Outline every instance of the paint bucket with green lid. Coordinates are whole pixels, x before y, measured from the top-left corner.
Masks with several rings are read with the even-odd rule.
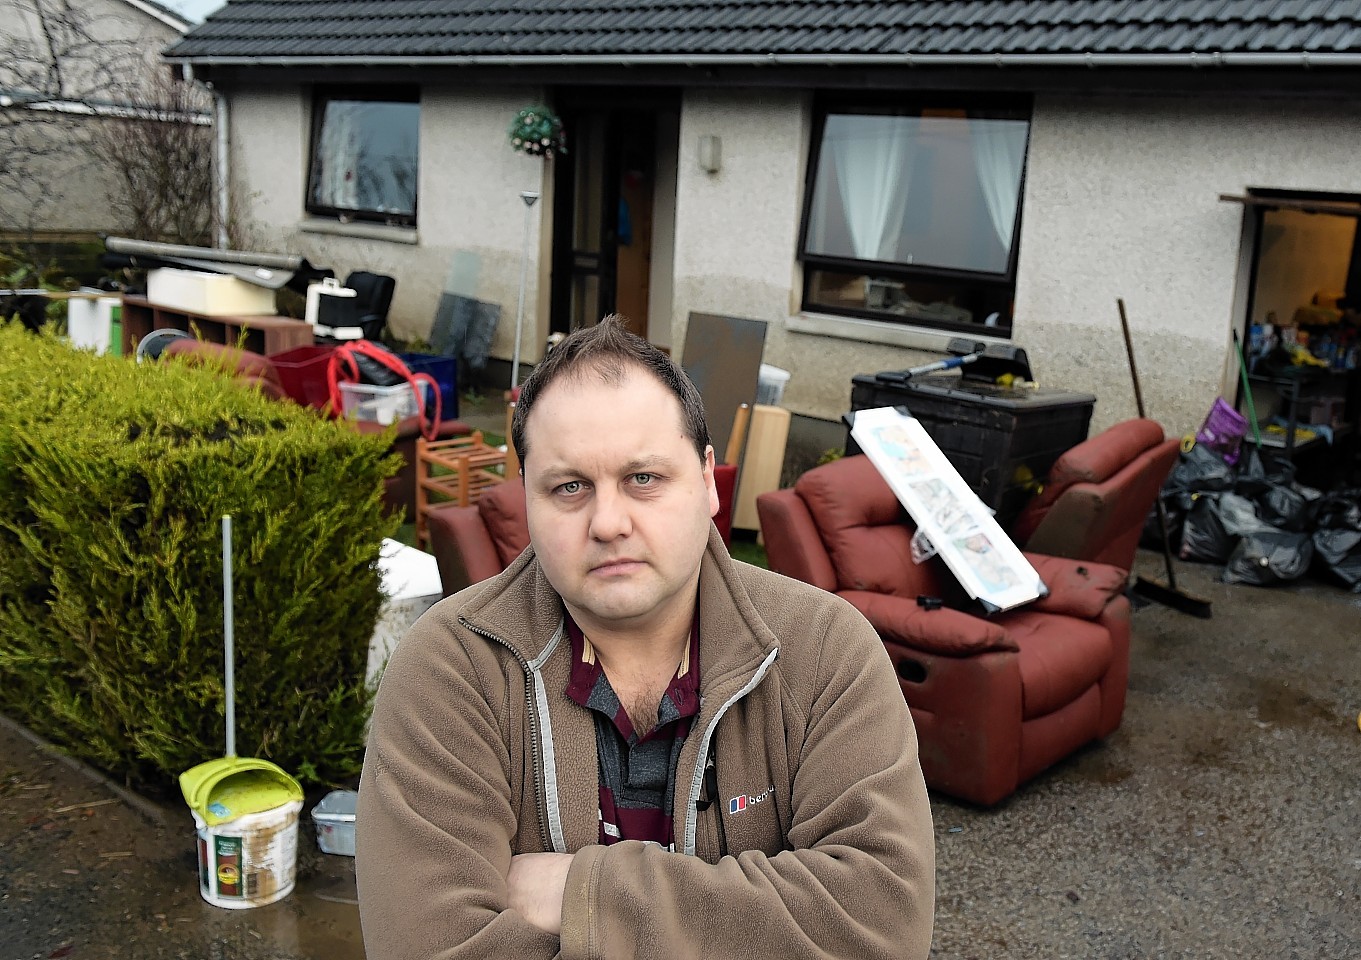
[[[200,891],[205,901],[217,906],[236,910],[260,906],[279,900],[291,892],[295,884],[298,822],[304,796],[299,784],[283,770],[264,760],[228,756],[202,763],[180,775],[180,784],[196,825]]]

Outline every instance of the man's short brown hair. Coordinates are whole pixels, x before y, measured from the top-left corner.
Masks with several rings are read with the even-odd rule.
[[[582,379],[593,375],[605,383],[619,383],[625,376],[629,367],[641,367],[675,395],[681,407],[683,427],[702,462],[710,442],[702,399],[691,380],[671,358],[649,342],[626,329],[619,315],[610,315],[594,326],[576,330],[551,349],[521,386],[512,423],[512,442],[522,464],[528,457],[526,422],[536,401],[549,385],[564,376]]]

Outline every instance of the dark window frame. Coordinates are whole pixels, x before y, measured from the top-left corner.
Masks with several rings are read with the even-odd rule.
[[[419,210],[419,177],[421,154],[419,134],[416,149],[416,183],[412,212],[406,213],[338,207],[313,202],[314,180],[317,175],[317,154],[327,103],[331,101],[365,101],[381,103],[421,105],[421,89],[416,85],[397,85],[359,88],[339,85],[316,86],[312,92],[312,110],[308,157],[304,186],[304,209],[310,215],[346,222],[374,223],[413,228],[417,225]]]
[[[997,273],[830,256],[806,251],[824,132],[830,114],[918,116],[932,109],[965,110],[969,119],[1017,119],[1033,125],[1033,100],[1029,96],[1003,95],[980,97],[975,94],[867,94],[852,96],[840,93],[818,95],[814,101],[814,122],[805,177],[801,219],[796,256],[802,266],[801,307],[804,311],[949,332],[980,333],[1009,339],[1014,322],[1010,312],[993,328],[978,322],[961,323],[896,316],[867,308],[860,310],[809,301],[816,272],[829,272],[871,276],[891,281],[953,282],[1008,290],[1007,300],[1013,302],[1024,212],[1023,200],[1029,165],[1029,129],[1022,166],[1014,233],[1005,272]]]

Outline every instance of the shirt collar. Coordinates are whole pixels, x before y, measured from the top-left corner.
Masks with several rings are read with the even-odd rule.
[[[682,716],[690,716],[698,712],[700,671],[699,656],[699,613],[696,607],[687,644],[677,668],[666,691]],[[572,664],[567,690],[568,696],[577,703],[585,706],[603,669],[600,665],[594,648],[568,612],[564,611],[566,629],[571,642]]]

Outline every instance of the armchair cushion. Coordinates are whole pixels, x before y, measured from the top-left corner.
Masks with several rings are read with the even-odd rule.
[[[883,638],[909,648],[917,649],[943,656],[969,656],[988,651],[1014,651],[1018,649],[1017,643],[1000,624],[945,607],[929,611],[919,606],[916,600],[863,591],[844,591],[839,594],[859,610]]]
[[[1112,598],[1122,593],[1126,585],[1127,573],[1122,569],[1109,565],[1024,552],[1025,558],[1034,568],[1049,590],[1048,594],[1023,609],[1093,620],[1099,618]]]
[[[487,490],[475,503],[495,547],[503,569],[507,566],[529,546],[525,494],[522,479],[515,477]]]
[[[427,518],[430,535],[430,550],[435,555],[440,572],[443,596],[449,596],[470,585],[492,577],[505,568],[476,506],[461,507],[454,504],[446,504],[430,510]]]
[[[920,593],[940,593],[933,575],[913,563],[911,555],[912,528],[903,522],[904,512],[893,492],[864,455],[840,459],[803,475],[794,487],[809,509],[831,560],[840,590],[866,591],[913,598]],[[927,582],[921,582],[921,575],[927,575]]]
[[[726,545],[731,546],[733,512],[735,507],[735,496],[737,477],[737,466],[730,464],[716,464],[714,468],[714,481],[720,504],[718,511],[712,519]]]
[[[761,529],[771,570],[807,583],[829,592],[836,592],[837,577],[813,519],[803,499],[791,488],[760,493],[756,499]]]
[[[1018,660],[1022,683],[1023,719],[1045,716],[1071,703],[1100,680],[1111,667],[1113,651],[1109,631],[1100,624],[1072,617],[1058,618],[1051,614],[1027,608],[1004,615],[1005,629],[1021,650]]]

